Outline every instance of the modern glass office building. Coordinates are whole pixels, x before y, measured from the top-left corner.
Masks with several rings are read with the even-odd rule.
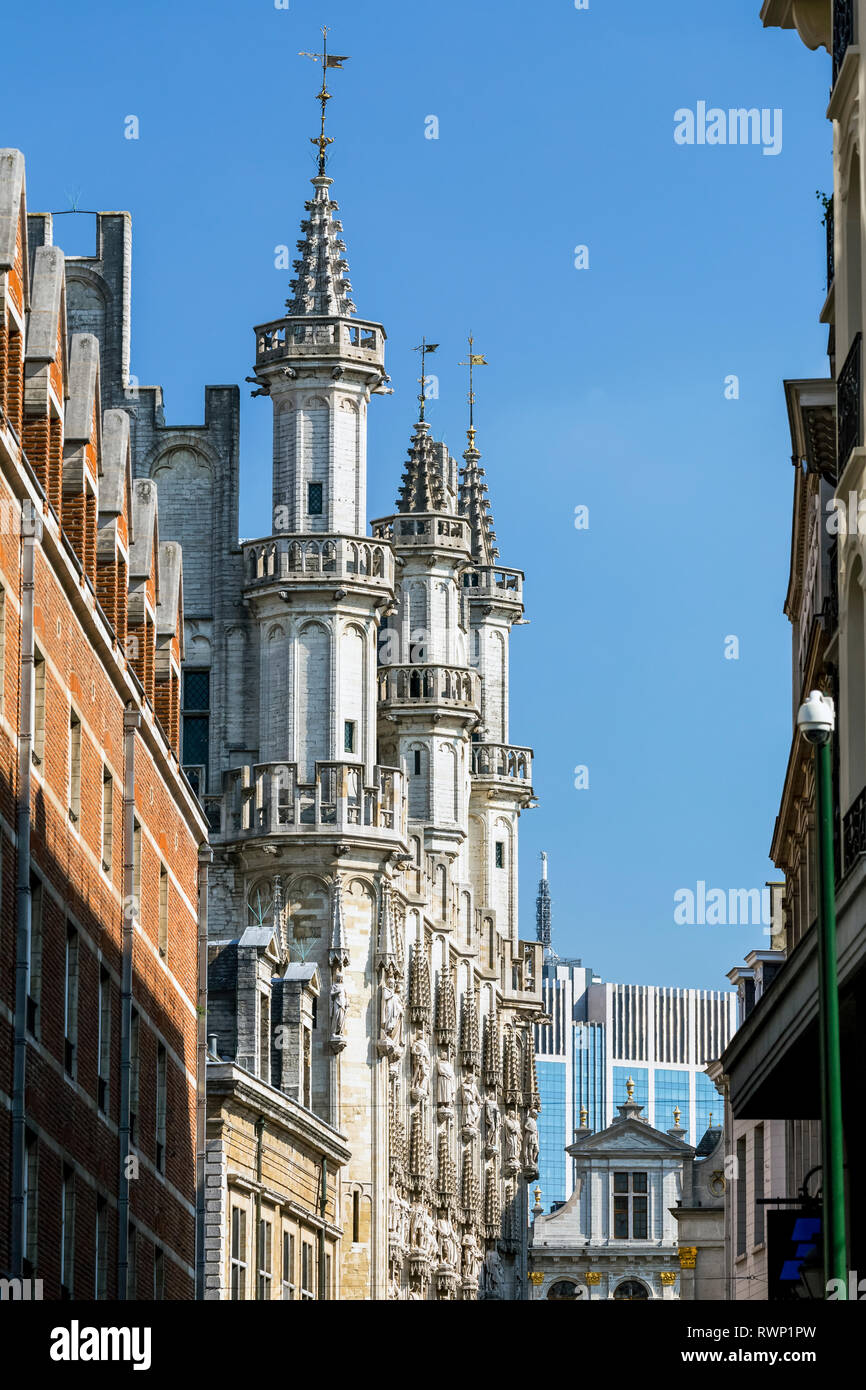
[[[545,1210],[565,1201],[573,1189],[571,1164],[564,1151],[581,1122],[581,1108],[587,1110],[586,1123],[594,1131],[607,1127],[614,1118],[616,1105],[625,1102],[628,1076],[634,1081],[634,1099],[654,1127],[664,1132],[673,1126],[675,1106],[689,1144],[697,1145],[713,1118],[720,1122],[724,1103],[703,1068],[723,1052],[736,1028],[736,992],[607,983],[579,960],[558,959],[550,946],[550,902],[545,863],[538,899],[544,899],[546,936],[542,986],[544,1006],[551,1024],[535,1027],[536,1062],[542,1109],[539,1119],[541,1204]]]

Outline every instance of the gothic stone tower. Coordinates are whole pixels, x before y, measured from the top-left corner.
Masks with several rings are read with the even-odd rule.
[[[366,527],[366,426],[370,397],[385,392],[384,329],[355,316],[332,184],[321,159],[304,219],[287,314],[256,329],[255,394],[270,396],[273,408],[273,524],[270,535],[242,544],[244,575],[236,650],[227,644],[228,688],[255,711],[258,746],[233,764],[228,750],[216,830],[210,929],[222,946],[268,940],[267,964],[248,985],[230,1037],[240,1063],[291,1094],[345,1135],[352,1156],[340,1179],[343,1238],[338,1296],[345,1299],[521,1297],[526,1253],[526,1180],[536,1173],[538,1105],[530,1022],[540,1009],[541,947],[517,939],[517,819],[531,799],[531,753],[507,745],[508,634],[522,612],[521,573],[495,565],[490,519],[473,434],[462,472],[422,419],[415,428],[396,514]],[[299,1015],[293,982],[300,962],[318,972],[319,1004]]]

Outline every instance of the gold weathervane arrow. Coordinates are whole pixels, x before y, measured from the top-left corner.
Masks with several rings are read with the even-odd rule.
[[[467,399],[470,407],[469,426],[467,433],[469,448],[474,450],[475,444],[474,410],[475,396],[473,386],[473,367],[489,365],[484,355],[473,353],[474,338],[470,332],[468,337],[469,351],[467,361],[458,363],[459,366],[469,366],[469,390]]]
[[[319,176],[325,176],[326,156],[326,149],[333,141],[333,137],[325,137],[326,107],[327,102],[333,96],[327,89],[327,68],[341,68],[351,55],[336,55],[327,53],[327,26],[322,26],[323,42],[322,53],[300,52],[298,56],[306,56],[314,61],[322,63],[323,71],[322,87],[317,98],[321,105],[321,126],[319,136],[310,138],[312,143],[317,146],[319,151],[318,164]]]

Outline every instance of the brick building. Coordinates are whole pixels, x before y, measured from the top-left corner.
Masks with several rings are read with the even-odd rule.
[[[197,1156],[203,1141],[204,995],[198,950],[206,913],[207,825],[179,765],[183,592],[180,546],[160,539],[156,483],[132,477],[129,414],[102,396],[100,341],[91,332],[67,332],[65,257],[53,243],[50,217],[27,218],[23,156],[3,149],[0,158],[0,1111],[0,1273],[41,1282],[44,1298],[191,1298],[195,1287]]]

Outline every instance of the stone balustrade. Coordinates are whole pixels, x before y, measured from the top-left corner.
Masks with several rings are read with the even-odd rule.
[[[381,365],[384,349],[384,331],[380,325],[354,319],[321,318],[310,316],[302,319],[285,317],[256,327],[256,367],[284,359],[308,356],[356,359],[360,362]]]
[[[410,546],[464,550],[468,552],[471,548],[469,524],[464,518],[438,513],[420,514],[401,515],[375,520],[372,524],[374,538],[389,541],[399,548]]]
[[[419,663],[404,665],[382,665],[378,670],[379,702],[386,706],[406,707],[439,705],[475,711],[480,710],[481,681],[478,673],[467,668],[440,664]]]
[[[317,762],[315,780],[311,783],[300,782],[296,763],[269,763],[245,766],[225,774],[222,798],[207,797],[208,818],[215,834],[226,840],[256,836],[307,834],[318,832],[343,834],[348,838],[383,837],[393,841],[405,839],[406,823],[403,776],[399,769],[375,766],[372,785],[365,784],[363,764],[355,762]]]
[[[245,583],[246,587],[275,582],[310,582],[323,575],[334,580],[359,580],[386,590],[394,585],[394,559],[390,547],[379,542],[341,535],[277,535],[243,543]]]
[[[519,782],[529,790],[531,789],[532,771],[532,749],[498,743],[484,742],[472,744],[472,775],[479,778],[489,778],[511,782]]]
[[[522,604],[523,572],[498,566],[472,567],[463,573],[463,585],[466,596],[471,599],[492,596],[500,600]]]

